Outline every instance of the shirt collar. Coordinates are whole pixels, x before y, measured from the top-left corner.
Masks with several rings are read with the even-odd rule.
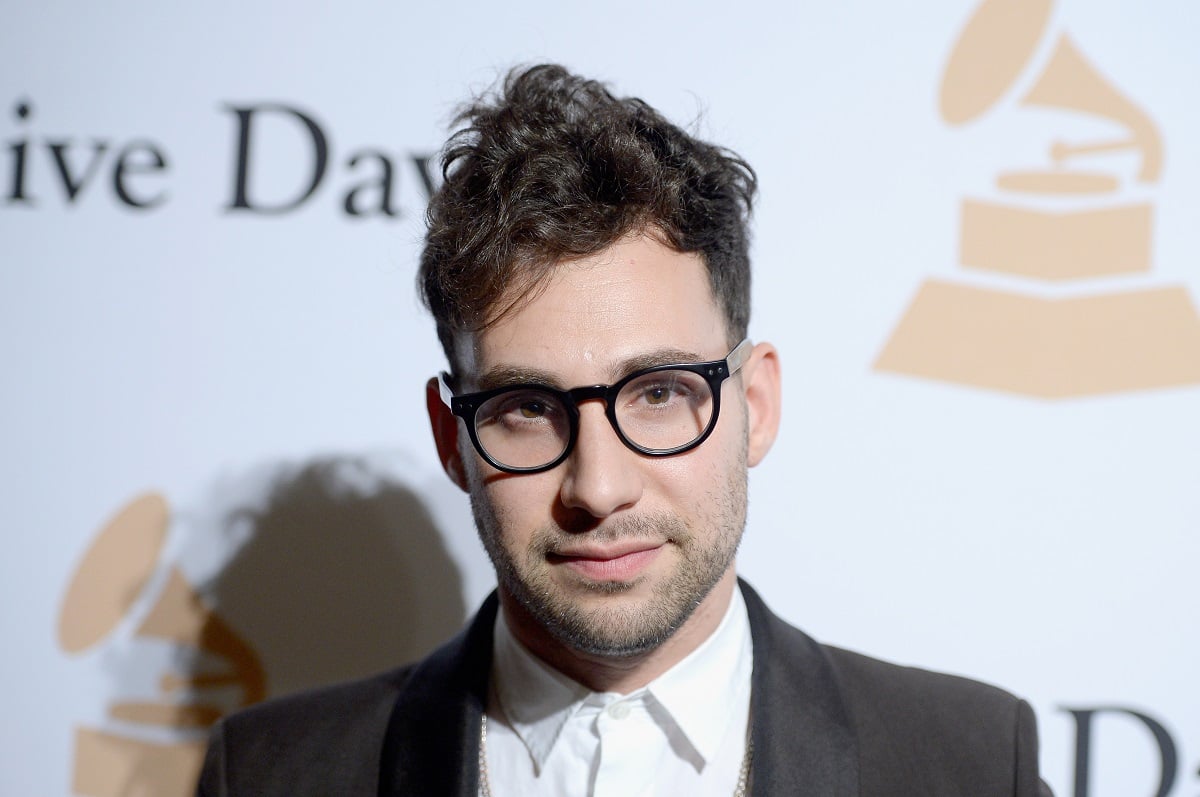
[[[705,761],[712,761],[717,754],[730,722],[730,706],[736,706],[739,699],[748,699],[752,666],[752,646],[746,608],[740,589],[735,587],[729,607],[717,628],[696,650],[648,685],[647,689],[661,704]],[[708,699],[718,694],[721,699]]]
[[[553,669],[534,656],[511,634],[502,609],[497,612],[493,643],[492,688],[505,718],[527,748],[539,773],[566,724],[590,693],[586,687]]]
[[[713,760],[727,731],[730,718],[729,706],[748,698],[752,667],[752,646],[745,604],[739,588],[735,588],[728,608],[717,628],[698,648],[633,696],[643,692],[665,710],[665,721],[673,722],[705,763]],[[585,703],[602,705],[629,696],[596,693],[552,668],[530,653],[513,635],[500,610],[495,624],[492,676],[493,692],[509,724],[528,750],[539,773],[570,719]],[[708,695],[724,695],[724,700],[703,699]]]

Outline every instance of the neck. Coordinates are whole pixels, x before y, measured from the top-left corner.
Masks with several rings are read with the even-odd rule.
[[[713,634],[727,611],[736,583],[736,574],[732,565],[681,627],[658,647],[643,653],[627,656],[605,656],[586,653],[566,645],[551,634],[501,587],[499,594],[501,607],[513,635],[533,654],[550,666],[593,691],[627,694],[645,686],[690,654]]]

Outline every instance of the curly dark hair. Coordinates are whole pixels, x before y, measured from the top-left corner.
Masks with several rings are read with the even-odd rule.
[[[753,169],[736,154],[688,135],[638,98],[615,98],[603,84],[576,76],[556,64],[511,70],[500,88],[465,107],[453,121],[459,128],[448,141],[442,159],[443,184],[433,196],[427,212],[428,228],[418,276],[421,297],[436,319],[438,334],[452,369],[458,371],[454,337],[458,331],[479,332],[503,317],[544,284],[556,264],[600,252],[627,235],[643,230],[656,234],[664,244],[681,253],[701,253],[713,293],[724,314],[731,345],[744,337],[749,319],[750,270],[748,220],[757,183]]]

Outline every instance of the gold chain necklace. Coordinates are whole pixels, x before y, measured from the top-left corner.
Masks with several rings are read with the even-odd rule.
[[[486,747],[487,737],[487,717],[486,712],[482,715],[480,735],[479,760],[480,789],[483,797],[493,797],[491,789],[488,771]],[[748,728],[744,755],[741,764],[737,785],[733,797],[746,797],[752,757],[752,739]]]

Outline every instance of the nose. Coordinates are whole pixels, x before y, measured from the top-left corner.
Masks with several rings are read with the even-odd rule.
[[[632,461],[641,458],[624,445],[609,422],[602,401],[588,401],[580,404],[578,436],[574,448],[563,466],[565,470],[560,492],[563,505],[569,508],[583,511],[595,518],[603,518],[634,505],[642,495],[641,471],[638,462]]]

